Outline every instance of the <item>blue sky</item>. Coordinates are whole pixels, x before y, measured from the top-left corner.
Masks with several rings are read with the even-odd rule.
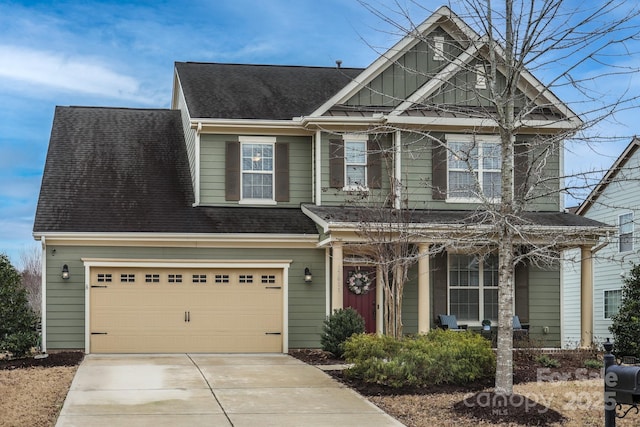
[[[367,67],[378,55],[369,45],[384,48],[389,47],[397,40],[388,27],[354,0],[230,0],[74,2],[70,1],[32,1],[14,2],[0,0],[0,156],[0,252],[6,252],[14,263],[19,263],[19,253],[36,244],[32,237],[33,221],[55,105],[81,105],[167,108],[170,101],[174,61],[190,61],[334,66],[336,59],[342,59],[344,67]],[[591,164],[609,166],[625,145],[618,143],[600,147],[597,157],[590,151],[579,150],[566,160],[587,167]],[[627,121],[620,117],[621,124],[607,124],[602,133],[625,135],[639,133],[640,122],[631,120],[632,110]],[[429,13],[406,1],[398,1],[412,9],[416,22],[425,19]],[[393,7],[394,0],[380,0],[383,6]],[[425,1],[436,8],[441,2]]]

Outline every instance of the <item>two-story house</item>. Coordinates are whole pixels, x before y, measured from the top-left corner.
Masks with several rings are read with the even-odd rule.
[[[77,348],[90,352],[286,352],[289,348],[318,347],[323,321],[335,309],[353,306],[364,316],[368,332],[383,332],[383,293],[375,278],[376,270],[363,250],[362,223],[367,216],[353,197],[393,210],[411,209],[411,226],[419,230],[413,243],[423,256],[410,269],[403,297],[404,332],[421,333],[434,327],[437,314],[455,314],[461,323],[479,326],[482,319],[497,319],[497,263],[495,255],[458,250],[430,253],[443,240],[465,239],[473,231],[480,207],[475,180],[490,198],[498,198],[501,169],[496,124],[474,114],[489,108],[480,93],[488,89],[481,67],[488,55],[479,35],[444,6],[419,26],[416,34],[402,39],[366,68],[320,67],[176,62],[171,110],[58,106],[56,110],[33,233],[43,246],[43,330],[45,350]],[[560,344],[560,268],[523,263],[516,267],[514,311],[548,345]],[[588,250],[598,241],[601,223],[563,212],[559,194],[544,192],[532,199],[523,232],[532,236],[542,229],[567,236],[563,244]],[[520,93],[540,104],[516,142],[519,148],[539,135],[563,131],[580,121],[575,115],[529,73],[522,74]],[[561,143],[545,147],[545,170],[557,177],[562,167]],[[538,153],[520,149],[514,175],[519,183]],[[371,279],[367,292],[355,292],[348,282],[358,270]],[[582,288],[589,289],[590,274],[584,274]],[[589,310],[582,315],[589,322]]]
[[[576,214],[595,220],[616,225],[615,230],[608,234],[595,249],[592,256],[593,272],[593,292],[591,297],[593,306],[593,323],[581,325],[580,318],[581,307],[580,288],[581,260],[575,249],[564,253],[563,272],[563,346],[574,347],[579,341],[583,328],[592,331],[595,342],[602,342],[607,338],[613,338],[608,328],[611,324],[613,315],[617,314],[622,300],[622,289],[625,278],[634,264],[640,263],[640,256],[638,252],[638,234],[635,230],[640,206],[640,194],[634,190],[640,175],[640,140],[635,136],[593,190],[576,210]]]

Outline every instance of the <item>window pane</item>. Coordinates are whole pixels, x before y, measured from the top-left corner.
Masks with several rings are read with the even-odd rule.
[[[347,180],[346,184],[349,186],[365,186],[365,166],[348,165],[346,168],[347,172]]]
[[[272,174],[265,174],[243,173],[243,198],[258,199],[273,199],[272,190]]]
[[[353,163],[366,164],[366,146],[364,141],[353,142],[348,140],[345,144],[345,155],[346,163]]]
[[[469,172],[455,171],[449,171],[449,195],[452,197],[467,197],[465,198],[475,197],[475,176]]]
[[[484,313],[483,317],[493,321],[497,321],[498,317],[498,289],[484,289],[483,293],[484,301]]]
[[[616,290],[604,291],[604,315],[605,319],[609,319],[618,313],[622,300],[622,290]]]
[[[498,257],[495,255],[490,255],[484,259],[483,272],[483,287],[498,287]]]
[[[501,172],[483,172],[483,193],[486,197],[493,198],[499,198],[501,195]]]
[[[450,255],[450,286],[462,286],[466,287],[471,286],[475,287],[479,286],[479,268],[477,259],[475,257],[464,255]]]
[[[483,149],[482,153],[483,161],[483,168],[488,169],[501,170],[501,158],[500,145],[496,143],[483,143]]]
[[[465,321],[479,321],[479,291],[476,289],[452,289],[450,293],[451,300],[450,309],[450,313],[456,316],[458,320]]]
[[[449,142],[448,144],[450,151],[448,152],[449,164],[449,169],[463,169],[467,170],[470,168],[473,170],[477,169],[478,163],[478,149],[473,143],[455,142]]]
[[[243,171],[272,171],[273,165],[273,146],[270,144],[242,144],[242,165]]]
[[[631,213],[619,215],[619,251],[622,252],[633,251],[633,214]]]

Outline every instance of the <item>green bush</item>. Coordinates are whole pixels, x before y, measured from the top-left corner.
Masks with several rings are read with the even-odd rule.
[[[21,357],[27,354],[37,343],[38,335],[35,329],[37,321],[37,316],[29,306],[25,288],[21,285],[19,273],[14,268],[5,254],[0,254],[0,352],[9,352],[15,357]]]
[[[629,274],[624,281],[624,285],[622,289],[622,302],[617,314],[612,317],[612,323],[609,329],[613,335],[614,341],[613,352],[617,357],[630,356],[640,358],[640,265],[634,265]]]
[[[342,345],[348,338],[355,334],[362,334],[365,330],[365,324],[364,319],[357,311],[352,308],[334,310],[336,311],[324,321],[323,332],[321,338],[321,345],[323,350],[330,352],[336,357],[341,358],[343,354],[343,350]]]
[[[595,369],[599,369],[603,367],[603,363],[600,361],[596,359],[588,359],[584,361],[584,365],[586,368]]]
[[[346,373],[350,376],[361,379],[367,382],[380,384],[392,387],[414,386],[418,387],[430,385],[447,384],[467,384],[476,380],[491,377],[495,371],[495,356],[488,341],[480,335],[469,332],[459,332],[440,330],[434,330],[428,334],[397,340],[388,336],[360,335],[353,336],[344,343],[344,354],[347,362],[355,364]]]
[[[560,367],[560,363],[557,359],[553,358],[546,354],[542,354],[535,358],[535,361],[544,367],[549,368],[555,368]]]

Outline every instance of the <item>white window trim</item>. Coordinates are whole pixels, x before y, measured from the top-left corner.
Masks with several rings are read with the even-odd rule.
[[[454,142],[470,143],[475,142],[480,145],[484,143],[492,143],[501,144],[500,137],[496,135],[479,135],[457,134],[445,134],[445,143]],[[450,152],[447,148],[446,180],[447,178],[447,193],[445,202],[450,203],[478,203],[482,201],[479,197],[451,197],[449,191],[450,186],[449,179],[449,158]],[[481,172],[478,176],[480,187],[482,189],[482,175]],[[495,203],[499,202],[501,198],[493,198],[489,200]],[[479,158],[478,166],[480,167],[482,163],[481,160],[483,158],[479,154],[478,160]],[[482,168],[477,170],[482,171]]]
[[[275,149],[276,137],[256,136],[239,136],[238,138],[241,145],[240,150],[240,191],[241,197],[237,204],[266,205],[277,205],[275,198]],[[272,171],[270,173],[272,177],[272,199],[266,199],[244,198],[243,189],[243,180],[244,172],[242,165],[242,159],[243,145],[246,144],[268,144],[272,145],[273,159]],[[260,173],[258,172],[250,172],[253,173]]]
[[[438,61],[442,61],[445,59],[444,56],[444,36],[434,36],[433,39],[433,45],[434,43],[433,50],[434,48],[433,60]]]
[[[603,320],[605,320],[609,321],[613,318],[609,317],[606,317],[605,313],[606,303],[606,293],[609,292],[616,291],[620,291],[621,293],[621,298],[622,296],[622,288],[618,287],[618,288],[603,289],[602,294],[602,316]]]
[[[471,257],[479,255],[468,254],[463,252],[447,252],[447,314],[451,314],[451,298],[450,289],[476,289],[478,292],[478,311],[480,319],[476,321],[473,321],[457,319],[458,321],[471,326],[482,326],[482,320],[487,319],[484,315],[484,289],[498,289],[498,285],[494,286],[484,286],[484,260],[480,259],[479,270],[479,283],[477,287],[467,286],[451,286],[451,269],[450,256],[455,255],[459,256],[462,255]],[[514,300],[514,307],[515,305],[515,298]]]
[[[368,186],[368,170],[367,166],[368,162],[367,145],[369,138],[369,134],[343,134],[343,142],[345,155],[344,160],[344,170],[343,170],[345,184],[342,190],[348,192],[365,192],[369,191]],[[364,164],[356,163],[347,163],[347,142],[364,142],[365,146],[364,160]],[[364,166],[364,185],[348,185],[347,172],[348,166],[352,164]]]
[[[634,215],[633,211],[629,211],[618,215],[618,222],[617,220],[618,228],[618,253],[628,253],[633,252],[634,248],[634,238],[635,230]],[[621,251],[620,249],[621,239],[622,241],[621,224],[622,226],[621,218],[627,215],[631,215],[631,249],[625,251]],[[629,233],[624,233],[627,234]]]
[[[475,87],[477,89],[486,89],[487,87],[487,78],[485,68],[483,64],[476,64],[474,68],[475,70],[475,74],[476,78]]]

